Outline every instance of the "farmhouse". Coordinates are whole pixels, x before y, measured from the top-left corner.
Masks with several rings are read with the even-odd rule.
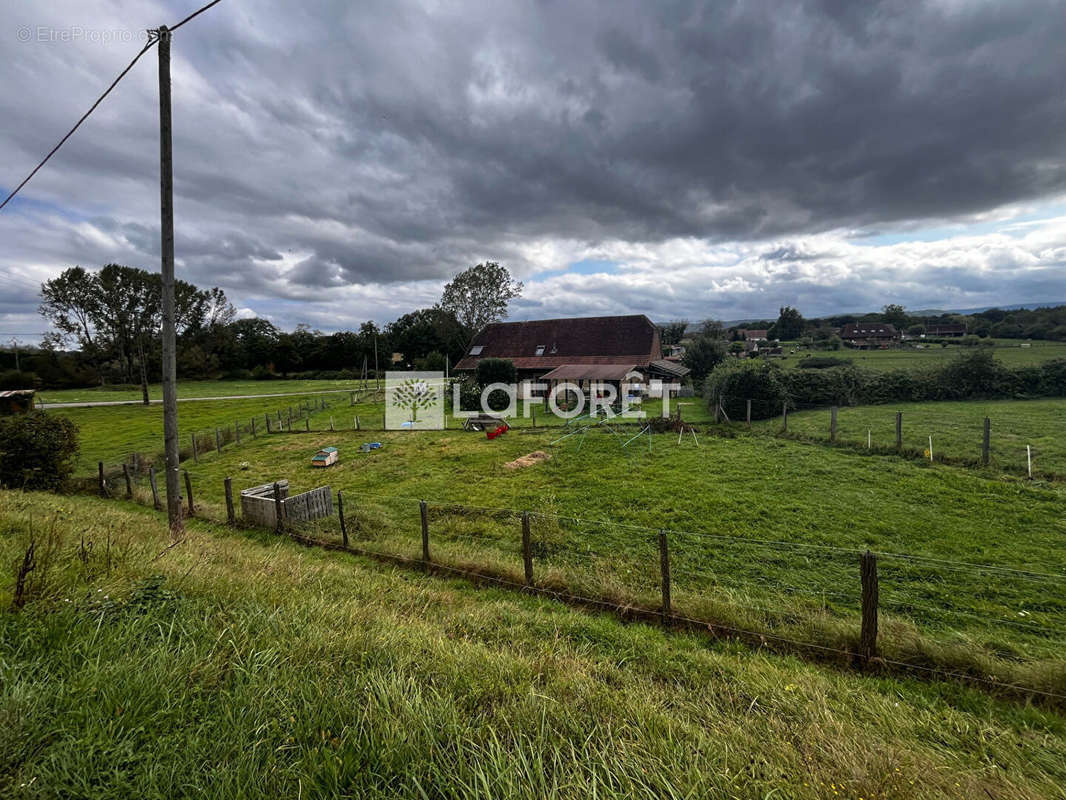
[[[842,340],[848,345],[859,349],[882,348],[888,347],[900,339],[900,334],[894,325],[886,323],[861,322],[844,325],[840,334]]]
[[[568,381],[589,387],[592,383],[619,383],[628,373],[637,372],[646,380],[676,381],[688,374],[688,368],[664,358],[658,328],[644,315],[630,315],[524,321],[489,324],[474,338],[466,355],[455,367],[457,372],[474,371],[483,358],[503,358],[514,362],[520,380],[538,380],[546,383]]]

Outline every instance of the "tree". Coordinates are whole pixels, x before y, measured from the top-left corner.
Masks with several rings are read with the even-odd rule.
[[[883,322],[894,325],[898,329],[902,329],[907,325],[909,318],[905,311],[904,306],[897,304],[888,304],[882,307],[882,318]]]
[[[794,340],[799,338],[803,333],[806,323],[799,311],[789,306],[780,308],[779,318],[771,327],[768,332],[768,338],[772,340]]]
[[[495,262],[484,262],[461,272],[445,286],[439,306],[443,310],[452,313],[471,337],[488,324],[506,318],[507,306],[510,300],[520,296],[523,287],[522,283],[513,280],[508,270]]]
[[[402,316],[386,327],[386,335],[390,348],[403,354],[405,361],[413,363],[417,360],[426,358],[430,352],[436,351],[446,354],[450,357],[453,364],[461,357],[468,339],[467,331],[452,312],[436,307],[411,312]]]
[[[660,326],[661,345],[678,345],[684,336],[688,326],[688,320],[679,320],[665,323]]]
[[[713,369],[725,359],[727,346],[724,340],[704,336],[700,336],[687,348],[682,360],[683,364],[691,370],[692,380],[697,383],[701,382]]]

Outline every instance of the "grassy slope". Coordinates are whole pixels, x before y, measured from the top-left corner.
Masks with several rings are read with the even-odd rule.
[[[932,345],[922,350],[908,349],[898,349],[863,351],[847,349],[833,352],[800,350],[779,361],[785,367],[796,367],[800,360],[808,356],[828,356],[849,360],[857,366],[878,370],[905,369],[943,364],[962,354],[972,352],[975,348],[952,345],[945,347]],[[1031,347],[1021,348],[1018,340],[998,340],[992,349],[997,359],[1010,366],[1027,366],[1037,364],[1049,359],[1066,357],[1066,342],[1031,342]],[[785,347],[786,354],[792,348]]]
[[[840,409],[838,415],[838,441],[866,445],[868,431],[874,447],[889,447],[895,445],[895,413],[903,411],[903,443],[906,448],[924,450],[928,449],[928,436],[933,435],[933,454],[973,460],[980,459],[984,417],[991,419],[991,467],[1026,470],[1026,444],[1031,445],[1034,470],[1066,474],[1066,398],[1014,401],[983,401],[891,404]],[[789,414],[789,432],[813,438],[828,439],[830,414],[828,409]],[[762,428],[775,430],[780,427],[780,419],[762,423]]]
[[[1066,720],[1052,713],[995,701],[961,688],[838,673],[783,657],[580,613],[545,601],[373,565],[351,557],[311,551],[268,535],[232,533],[197,522],[186,542],[161,554],[169,540],[157,517],[145,511],[102,501],[0,493],[0,551],[8,564],[25,548],[27,526],[54,527],[63,539],[47,592],[21,612],[0,615],[0,793],[6,796],[179,797],[715,797],[761,798],[1061,797],[1066,778]],[[160,574],[180,596],[138,609],[126,601],[141,578]],[[94,544],[85,563],[75,555],[80,536]],[[111,534],[112,570],[105,573],[105,533]],[[0,587],[0,603],[9,604],[10,576]]]
[[[324,483],[344,491],[353,535],[363,546],[410,555],[419,553],[418,498],[429,499],[434,551],[453,560],[516,570],[519,565],[519,518],[471,508],[531,510],[537,574],[577,589],[655,605],[658,587],[655,528],[693,532],[671,534],[675,603],[682,611],[761,630],[768,628],[809,640],[836,642],[853,634],[858,598],[857,552],[866,549],[1045,572],[1059,577],[1049,582],[882,558],[882,606],[895,620],[886,650],[896,643],[912,656],[915,627],[939,641],[987,655],[1005,668],[1019,661],[1053,659],[1053,669],[1038,670],[1041,686],[1066,686],[1060,619],[1066,610],[1061,591],[1066,575],[1062,486],[994,479],[968,471],[760,437],[702,438],[700,447],[668,435],[656,436],[651,455],[642,445],[628,458],[608,434],[590,435],[581,451],[574,442],[555,448],[552,461],[524,470],[506,470],[503,462],[537,449],[548,449],[555,432],[516,430],[491,443],[482,435],[457,432],[281,435],[206,459],[190,470],[199,500],[220,516],[223,477],[233,475],[236,489],[287,477],[296,493]],[[327,443],[341,447],[341,463],[325,473],[309,467],[310,454]],[[385,442],[382,451],[357,453],[358,443],[372,439]],[[761,540],[782,540],[796,547],[765,545]],[[338,536],[335,519],[323,535]],[[846,549],[805,551],[807,545]]]

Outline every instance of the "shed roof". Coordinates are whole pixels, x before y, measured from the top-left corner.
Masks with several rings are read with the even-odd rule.
[[[31,389],[19,389],[17,390],[10,390],[0,391],[0,398],[13,397],[32,396],[35,394],[35,390]]]
[[[540,380],[622,380],[629,373],[635,369],[636,365],[598,364],[566,364],[555,368],[541,376]]]

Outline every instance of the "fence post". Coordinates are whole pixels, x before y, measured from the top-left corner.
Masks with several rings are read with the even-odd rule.
[[[530,405],[532,420],[532,428],[536,428],[536,405]]]
[[[217,426],[215,432],[216,446],[217,451],[220,455],[222,451],[222,447],[219,428],[218,430]]]
[[[192,453],[194,462],[198,464],[198,451],[196,437],[195,432],[190,435],[190,440],[192,449]]]
[[[98,463],[98,482],[100,495],[103,497],[108,497],[108,492],[104,475],[104,466],[102,461]]]
[[[133,494],[131,480],[128,466],[124,461],[123,466],[123,472],[126,488],[126,498],[128,499],[132,498]]]
[[[902,412],[896,412],[896,449],[902,449]]]
[[[752,402],[750,398],[746,400],[746,422],[749,429],[751,428],[751,423],[752,419],[751,415],[752,407]]]
[[[338,490],[337,495],[337,499],[339,520],[342,537],[342,542],[344,547],[348,547],[349,542],[344,515],[343,499],[341,490]]]
[[[350,406],[354,406],[355,404],[354,396],[355,394],[354,392],[350,392]]]
[[[250,420],[250,427],[253,438],[256,438],[256,420],[254,416]]]
[[[423,562],[428,565],[430,561],[428,520],[427,507],[426,501],[422,500],[420,504],[421,529],[422,537],[422,554]]]
[[[307,432],[310,432],[310,421],[309,416],[305,418],[305,428]]]
[[[275,482],[273,486],[274,494],[275,511],[276,519],[276,532],[281,533],[283,529],[283,507],[279,483]]]
[[[360,430],[360,426],[359,417],[357,414],[354,419],[355,423],[355,430]]]
[[[662,594],[662,620],[665,625],[671,613],[671,586],[669,557],[667,537],[665,531],[660,530],[658,537],[658,541],[660,553],[660,559]]]
[[[235,512],[232,491],[232,479],[228,475],[224,480],[224,485],[227,514],[227,521],[229,525],[235,525]]]
[[[330,416],[330,430],[331,432],[335,431],[333,416],[331,414]]]
[[[838,407],[836,406],[832,406],[831,409],[830,434],[830,442],[836,442]]]
[[[161,509],[161,504],[157,485],[155,475],[154,465],[149,467],[149,482],[153,497],[153,505],[156,511]]]
[[[787,401],[782,403],[782,430],[787,433],[788,429]]]
[[[522,544],[525,579],[526,585],[531,587],[534,583],[533,574],[533,568],[529,513],[525,510],[522,514]]]
[[[879,592],[876,556],[868,550],[861,557],[860,567],[862,590],[862,615],[860,639],[860,655],[865,663],[877,656],[878,614]]]
[[[241,441],[240,437],[241,433],[240,428],[240,423],[235,421],[235,440],[238,445]]]
[[[188,511],[189,516],[193,516],[195,509],[190,475],[186,469],[184,472],[184,479],[186,488]]]
[[[982,463],[987,466],[990,462],[990,418],[986,417],[984,420],[983,436],[982,453]]]

